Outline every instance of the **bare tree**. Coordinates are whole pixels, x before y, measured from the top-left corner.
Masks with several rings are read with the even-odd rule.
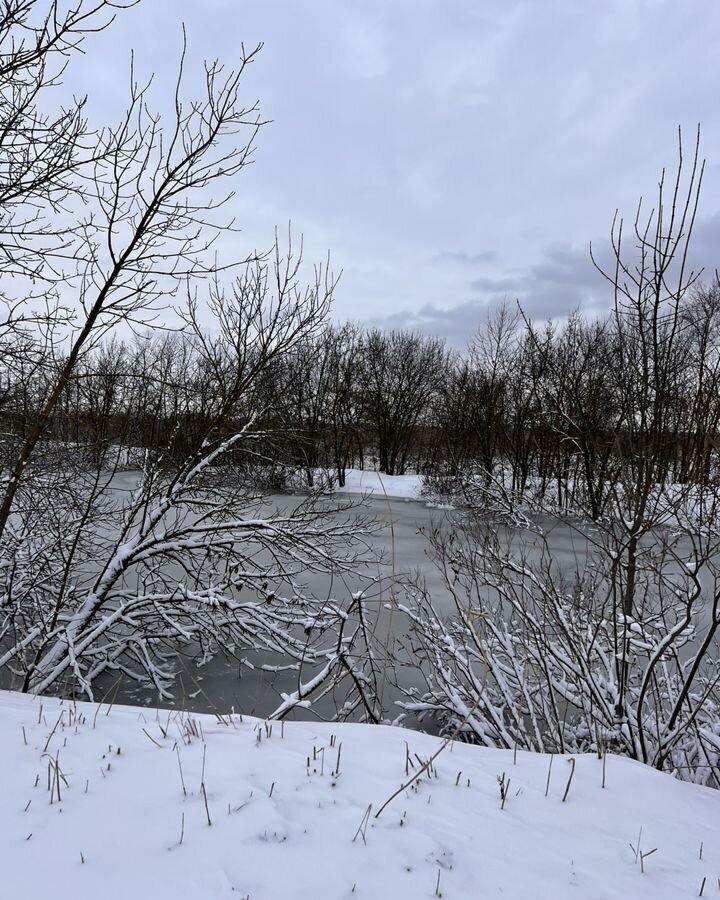
[[[715,382],[717,347],[705,337],[712,328],[714,303],[696,293],[698,274],[688,268],[688,255],[703,169],[696,142],[686,181],[682,148],[676,174],[669,186],[662,174],[656,207],[644,221],[639,209],[634,221],[634,255],[625,250],[622,221],[616,218],[611,237],[616,267],[606,275],[614,293],[614,311],[607,325],[587,328],[573,320],[559,341],[552,332],[529,334],[541,362],[541,395],[556,433],[581,452],[588,491],[574,493],[573,524],[587,551],[574,573],[564,575],[553,563],[541,533],[535,539],[535,551],[525,556],[501,547],[494,529],[481,521],[450,539],[436,536],[438,560],[456,604],[454,617],[445,622],[422,591],[406,608],[417,656],[427,675],[427,692],[408,701],[413,711],[438,713],[484,743],[547,750],[613,750],[700,782],[720,786],[720,669],[718,665],[718,631],[720,624],[720,477],[717,454],[706,460],[696,480],[672,482],[673,460],[688,434],[706,448],[708,423],[716,421],[708,407],[707,384]],[[522,517],[523,492],[507,494],[495,480],[484,494],[495,499],[487,508],[540,532],[531,516]],[[528,510],[552,511],[542,500]],[[613,428],[610,452],[606,428]],[[696,317],[698,304],[708,315]]]
[[[107,27],[121,4],[79,1],[68,13],[54,0],[8,0],[0,10],[0,99],[8,125],[0,137],[0,226],[3,230],[4,268],[39,286],[26,302],[4,297],[7,313],[0,337],[10,354],[26,357],[25,343],[36,349],[43,378],[26,381],[38,388],[18,438],[0,502],[0,671],[18,687],[29,691],[74,690],[92,698],[96,682],[111,670],[152,685],[166,698],[174,675],[173,661],[182,646],[204,658],[218,650],[276,652],[281,658],[274,668],[296,673],[298,686],[281,699],[278,715],[348,683],[352,695],[341,709],[376,717],[366,651],[355,649],[366,637],[363,596],[314,598],[303,586],[306,573],[317,570],[338,573],[361,563],[362,552],[349,547],[348,533],[364,529],[341,515],[329,519],[315,498],[286,513],[271,510],[241,476],[242,460],[255,454],[265,431],[258,385],[267,369],[323,327],[335,281],[323,266],[305,287],[291,246],[245,260],[219,259],[215,242],[233,226],[224,206],[232,194],[231,182],[249,164],[261,119],[256,105],[241,102],[242,75],[259,50],[240,48],[236,70],[206,63],[201,96],[185,100],[183,54],[169,123],[152,111],[149,89],[132,74],[127,109],[117,126],[92,134],[81,115],[82,103],[49,119],[39,112],[41,99],[90,32]],[[166,446],[145,454],[141,476],[125,501],[112,492],[119,456],[110,447],[110,421],[120,388],[114,370],[122,351],[102,342],[119,323],[144,326],[183,290],[184,338],[163,345],[135,403],[138,413],[175,422]],[[73,400],[75,415],[90,415],[97,452],[93,467],[77,456],[65,433],[54,464],[41,468],[42,451]],[[237,276],[224,287],[225,272]]]
[[[301,587],[309,571],[347,572],[372,558],[350,547],[348,533],[360,536],[367,530],[362,521],[342,514],[329,518],[319,499],[311,497],[286,514],[274,513],[241,475],[243,455],[252,455],[263,430],[254,391],[264,367],[308,338],[323,320],[333,284],[322,276],[308,292],[298,291],[295,263],[277,254],[273,265],[252,262],[229,296],[212,292],[202,327],[198,302],[191,302],[187,315],[196,353],[215,376],[214,405],[206,411],[204,432],[180,465],[153,453],[128,501],[118,504],[111,492],[113,469],[79,470],[69,482],[66,467],[58,466],[50,490],[30,479],[17,491],[11,540],[6,540],[7,563],[5,571],[0,664],[13,673],[23,690],[44,691],[76,687],[92,698],[94,683],[110,670],[152,685],[166,698],[176,669],[172,662],[184,645],[205,658],[221,649],[235,653],[261,652],[252,665],[268,666],[262,653],[281,655],[273,670],[298,671],[298,689],[284,698],[278,713],[313,701],[349,677],[355,698],[345,712],[361,704],[366,713],[376,710],[364,671],[368,650],[356,650],[357,641],[367,642],[363,596],[317,599]]]
[[[396,331],[385,334],[373,329],[366,336],[362,348],[363,374],[367,387],[369,410],[375,432],[380,471],[390,475],[405,473],[414,439],[425,415],[430,411],[433,393],[438,389],[445,356],[443,344],[437,339],[423,340],[420,336]]]

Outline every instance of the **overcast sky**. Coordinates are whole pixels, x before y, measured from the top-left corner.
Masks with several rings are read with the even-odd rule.
[[[577,305],[600,310],[609,299],[589,261],[588,242],[604,245],[616,206],[631,217],[639,195],[652,196],[662,165],[674,166],[678,124],[690,146],[698,121],[703,129],[702,150],[708,161],[696,242],[696,261],[712,269],[720,263],[720,4],[706,0],[442,0],[147,0],[121,16],[113,29],[89,42],[82,69],[95,109],[112,109],[123,95],[130,47],[142,72],[158,72],[158,91],[168,82],[178,60],[184,21],[190,45],[189,79],[202,57],[218,57],[232,66],[241,45],[265,44],[246,80],[246,100],[259,99],[263,115],[272,121],[260,134],[255,164],[240,176],[236,214],[253,246],[269,244],[275,224],[304,234],[307,255],[320,258],[330,249],[334,268],[343,270],[334,316],[437,333],[461,346],[495,303],[518,298],[533,317],[562,316]]]

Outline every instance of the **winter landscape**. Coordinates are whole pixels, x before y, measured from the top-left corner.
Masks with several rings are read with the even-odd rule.
[[[198,5],[189,0],[1,0],[0,31],[0,716],[2,897],[57,898],[667,898],[720,896],[720,299],[717,135],[704,84],[718,61],[697,42],[720,25],[720,15],[696,1],[681,10],[660,0],[651,26],[634,3],[578,15],[574,4],[553,0],[545,17],[530,3],[371,3],[361,11],[325,1]],[[603,61],[642,36],[635,91]],[[672,47],[684,73],[681,84],[666,52],[656,70],[656,47]]]

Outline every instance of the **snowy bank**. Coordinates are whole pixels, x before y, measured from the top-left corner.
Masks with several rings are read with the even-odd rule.
[[[0,692],[0,757],[3,761],[0,843],[3,849],[2,896],[65,900],[151,898],[283,900],[290,898],[508,898],[697,898],[705,878],[704,896],[717,897],[720,872],[720,793],[678,781],[626,759],[607,757],[603,789],[603,761],[590,757],[554,757],[518,754],[449,743],[424,772],[419,767],[443,745],[438,738],[389,727],[257,721],[65,702]],[[420,776],[375,816],[395,791],[419,772]],[[504,775],[507,787],[503,809],[498,778]]]
[[[335,493],[356,493],[379,496],[384,496],[394,499],[420,499],[422,487],[422,477],[414,474],[393,476],[378,472],[354,469],[346,471],[346,482],[344,486],[335,488]]]

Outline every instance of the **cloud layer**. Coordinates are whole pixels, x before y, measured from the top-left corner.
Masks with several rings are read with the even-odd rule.
[[[255,165],[240,180],[234,209],[250,245],[268,244],[274,226],[289,222],[305,236],[308,255],[321,257],[331,248],[335,266],[344,270],[337,297],[336,316],[420,327],[458,339],[488,306],[517,295],[535,316],[562,315],[574,306],[602,307],[602,286],[588,259],[589,239],[606,233],[617,206],[631,215],[639,194],[652,195],[662,166],[674,165],[678,123],[690,138],[698,121],[703,123],[703,148],[710,155],[696,249],[705,266],[718,266],[718,207],[720,126],[716,100],[720,73],[720,6],[703,0],[613,0],[600,4],[580,4],[573,0],[490,0],[479,5],[475,0],[417,0],[370,0],[358,5],[326,0],[149,0],[120,15],[112,31],[96,39],[77,83],[80,90],[92,85],[91,108],[97,116],[120,108],[131,46],[141,72],[156,71],[158,94],[173,83],[184,20],[190,44],[186,80],[190,87],[203,57],[219,57],[231,65],[241,44],[266,43],[245,81],[248,101],[259,97],[264,115],[273,120],[260,134]]]

